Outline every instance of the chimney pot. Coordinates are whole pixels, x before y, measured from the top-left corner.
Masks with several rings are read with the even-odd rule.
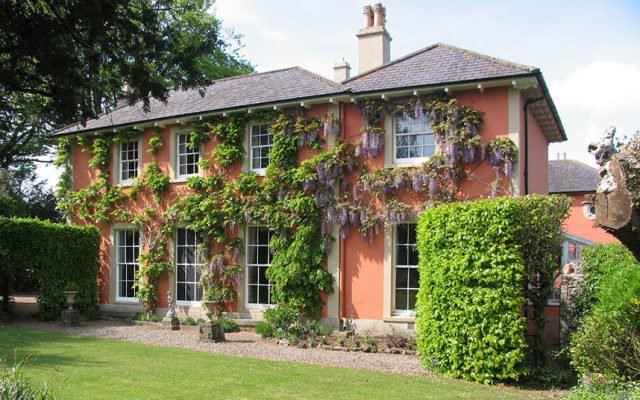
[[[385,25],[385,21],[384,8],[381,3],[376,3],[373,8],[374,12],[374,26],[383,26]]]
[[[374,17],[373,8],[369,5],[365,6],[364,6],[363,10],[364,20],[364,26],[365,28],[373,26],[373,21]]]

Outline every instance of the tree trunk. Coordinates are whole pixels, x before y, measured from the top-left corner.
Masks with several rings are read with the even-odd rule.
[[[627,188],[627,177],[636,172],[625,169],[626,162],[620,162],[626,156],[619,152],[613,156],[608,164],[601,168],[600,172],[602,179],[594,198],[596,209],[596,224],[615,237],[633,253],[640,262],[640,212],[638,208],[639,204],[634,204],[633,193]]]
[[[9,300],[10,292],[9,277],[7,272],[3,272],[0,276],[0,288],[3,299],[2,302],[2,313],[9,313],[10,309],[10,304]]]

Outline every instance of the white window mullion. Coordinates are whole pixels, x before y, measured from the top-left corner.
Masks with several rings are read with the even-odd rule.
[[[138,302],[137,291],[134,285],[137,281],[137,275],[139,267],[138,263],[138,259],[140,252],[140,235],[138,230],[130,229],[116,231],[116,255],[117,259],[116,266],[117,271],[116,294],[116,301]]]

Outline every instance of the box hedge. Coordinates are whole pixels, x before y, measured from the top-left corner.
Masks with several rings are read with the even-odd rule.
[[[522,372],[521,368],[525,355],[525,321],[522,311],[525,300],[522,294],[522,284],[525,270],[519,238],[524,225],[521,205],[511,198],[446,204],[426,211],[419,217],[418,236],[420,284],[417,311],[418,347],[423,361],[427,366],[453,376],[487,383],[497,380],[517,379]]]
[[[47,319],[57,318],[65,307],[66,300],[63,291],[69,289],[78,290],[77,300],[77,309],[86,314],[94,313],[97,309],[100,232],[94,227],[84,227],[53,223],[35,219],[0,218],[0,276],[9,281],[21,276],[27,270],[33,271],[38,284],[39,294],[37,299],[42,316]]]

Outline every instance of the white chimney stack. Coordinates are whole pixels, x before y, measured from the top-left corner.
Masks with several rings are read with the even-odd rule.
[[[351,68],[349,63],[344,60],[344,57],[341,61],[334,64],[334,81],[339,83],[346,80],[350,78],[350,72]]]
[[[373,6],[368,5],[363,8],[364,22],[364,27],[360,29],[357,35],[359,42],[359,52],[358,73],[360,74],[367,71],[385,64],[390,61],[390,44],[391,38],[385,27],[386,19],[386,9],[379,2]]]

